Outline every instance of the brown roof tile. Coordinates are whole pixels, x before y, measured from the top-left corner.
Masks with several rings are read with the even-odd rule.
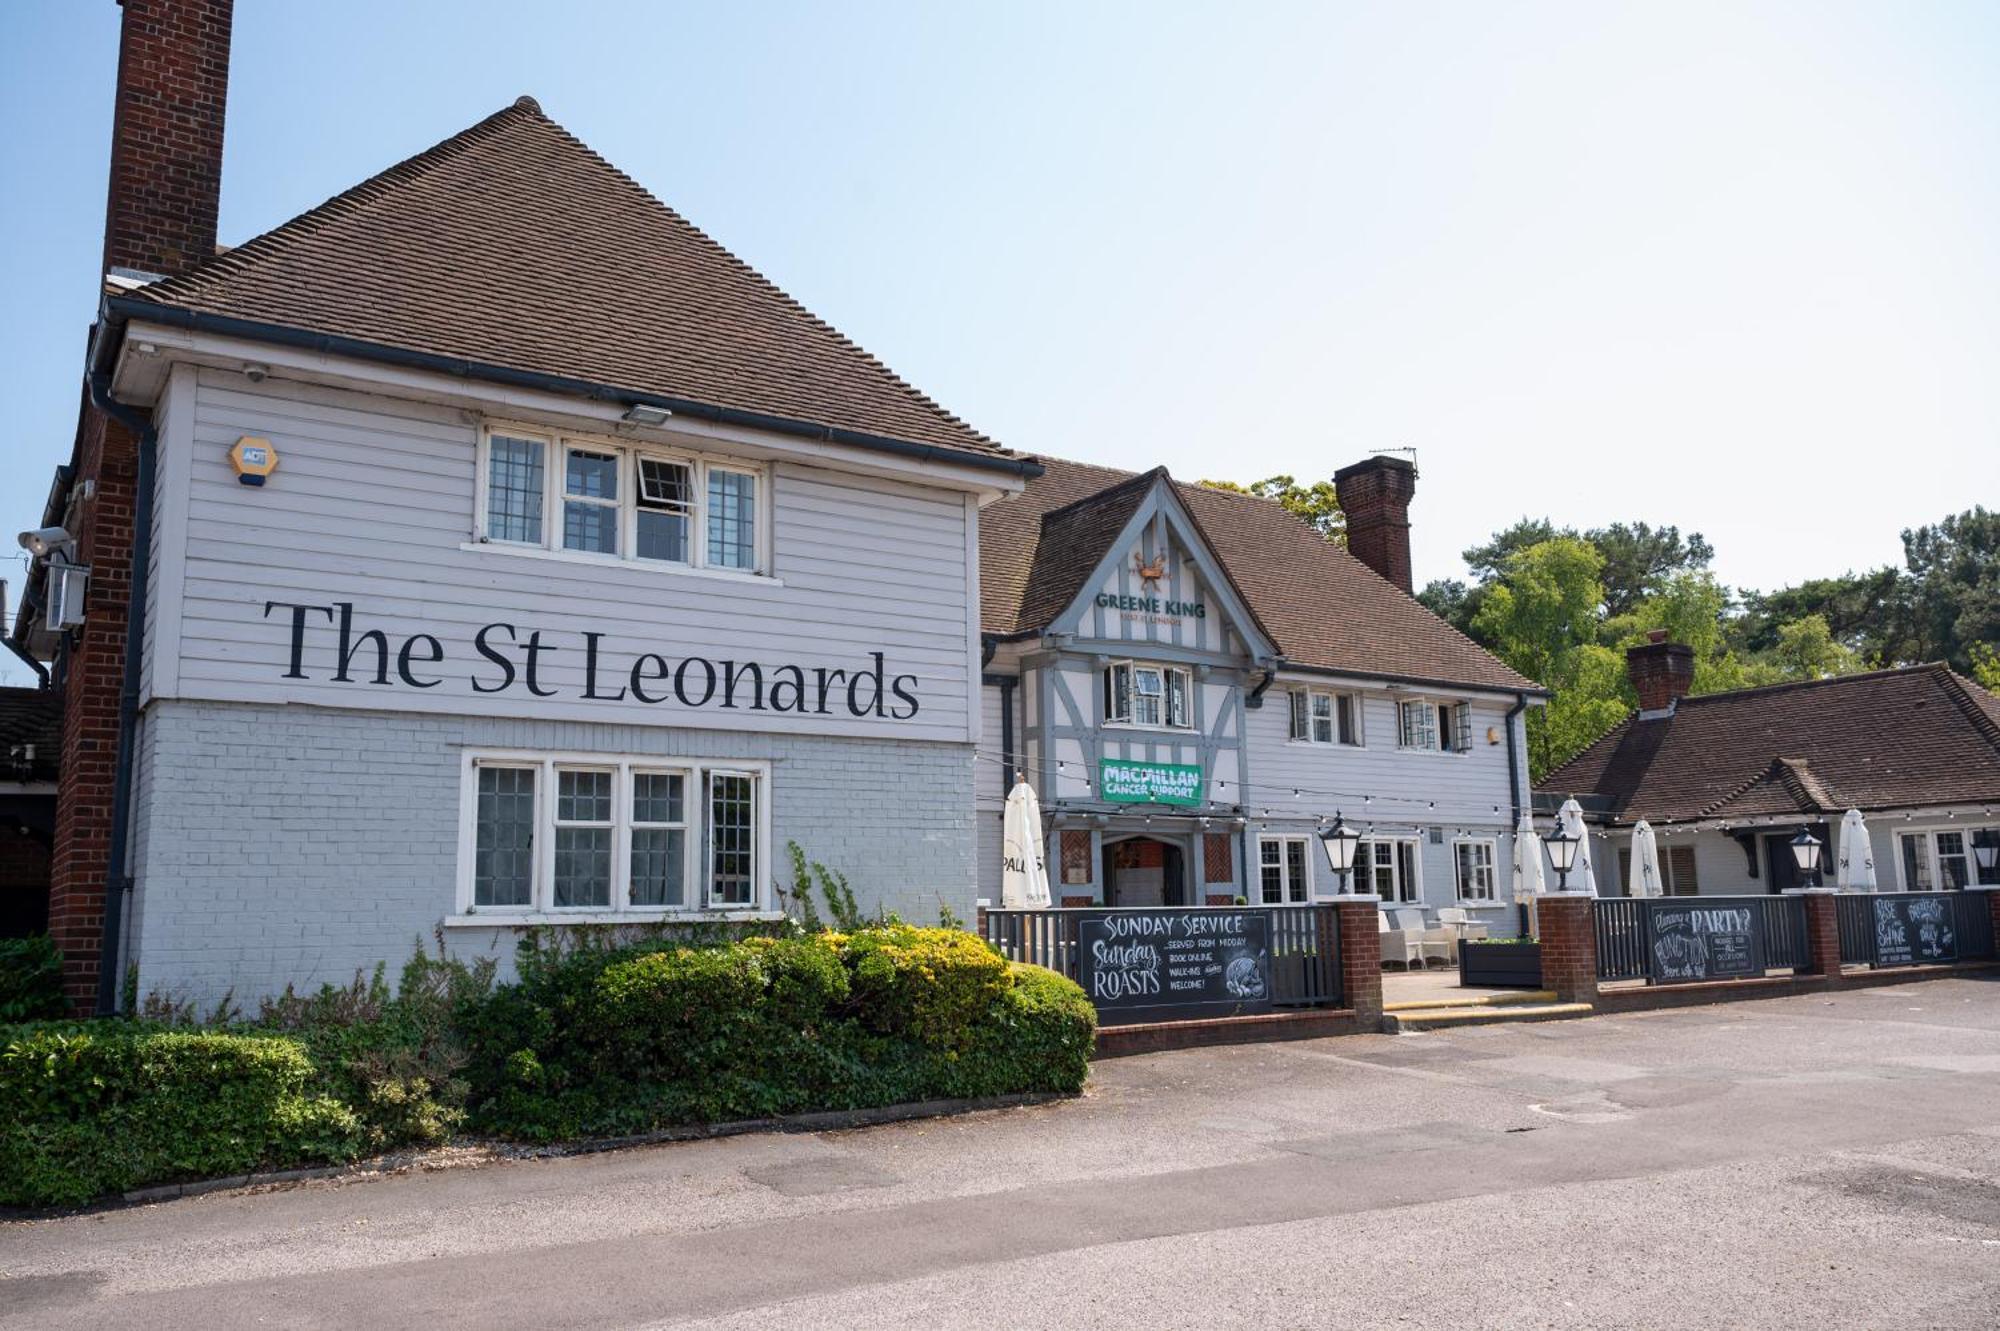
[[[1828,679],[1683,698],[1671,716],[1644,721],[1634,715],[1537,785],[1539,794],[1598,796],[1620,820],[1666,822],[1803,814],[2000,802],[2000,710],[1992,696],[1939,663]]]
[[[589,149],[524,99],[186,275],[139,288],[133,298],[183,310],[303,330],[902,441],[991,456],[1005,451],[907,383]]]
[[[1363,676],[1400,678],[1502,690],[1542,691],[1272,500],[1173,481],[1177,492],[1228,576],[1287,661],[1304,668]],[[989,507],[981,514],[981,612],[984,631],[1005,636],[1040,629],[1069,604],[1160,470],[1142,474],[1039,456],[1044,471],[1021,492]]]

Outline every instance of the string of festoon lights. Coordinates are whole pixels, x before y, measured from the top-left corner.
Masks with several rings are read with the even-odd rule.
[[[1435,813],[1438,807],[1436,799],[1375,794],[1370,792],[1216,779],[1212,784],[1217,795],[1233,791],[1246,797],[1262,791],[1262,798],[1230,800],[1206,799],[1188,816],[1204,816],[1203,811],[1225,810],[1246,815],[1254,813],[1264,818],[1309,818],[1323,826],[1332,824],[1334,815],[1286,808],[1286,802],[1311,798],[1351,802],[1351,809],[1341,809],[1341,815],[1367,823],[1373,821],[1397,821],[1393,814],[1402,809]],[[1057,780],[1077,782],[1090,791],[1097,784],[1086,763],[1056,760]],[[1021,754],[1009,755],[1003,750],[977,749],[975,759],[1019,768],[1027,757]],[[1460,835],[1494,831],[1491,825],[1458,827]],[[1504,817],[1500,804],[1489,806],[1494,817]],[[1142,821],[1150,822],[1152,814],[1141,813]]]

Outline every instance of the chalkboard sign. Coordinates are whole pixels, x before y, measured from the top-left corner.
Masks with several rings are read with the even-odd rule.
[[[1079,981],[1105,1024],[1206,1015],[1245,1014],[1270,1010],[1272,988],[1268,917],[1258,912],[1180,909],[1155,911],[1126,910],[1084,914],[1078,919]]]
[[[1650,975],[1657,984],[1759,977],[1764,971],[1763,911],[1749,905],[1658,905],[1651,906]]]
[[[1877,896],[1873,901],[1875,936],[1875,965],[1890,966],[1951,962],[1956,959],[1953,901],[1938,895],[1899,895]]]

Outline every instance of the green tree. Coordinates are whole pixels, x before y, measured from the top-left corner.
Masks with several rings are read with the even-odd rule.
[[[1612,524],[1585,532],[1585,536],[1605,558],[1604,581],[1607,613],[1613,616],[1628,613],[1644,599],[1660,594],[1670,577],[1705,569],[1713,558],[1713,549],[1700,533],[1691,533],[1684,539],[1676,526],[1652,527],[1644,522]]]
[[[1771,592],[1744,592],[1740,613],[1731,620],[1727,630],[1734,649],[1752,655],[1774,652],[1782,626],[1815,615],[1824,619],[1834,639],[1854,650],[1863,662],[1889,663],[1906,658],[1908,611],[1906,589],[1897,569],[1887,568],[1813,579]]]
[[[1772,653],[1773,662],[1787,679],[1800,680],[1820,679],[1853,672],[1859,668],[1859,660],[1855,652],[1834,637],[1825,618],[1814,613],[1779,626],[1777,643]]]
[[[1339,505],[1335,488],[1331,480],[1322,480],[1301,486],[1292,475],[1278,475],[1246,485],[1226,480],[1203,480],[1199,484],[1207,488],[1247,494],[1274,501],[1303,520],[1328,540],[1344,542],[1344,515]]]
[[[1979,685],[2000,696],[2000,650],[1990,643],[1974,643],[1970,652],[1972,677]]]
[[[1557,536],[1504,554],[1497,579],[1489,586],[1474,622],[1475,634],[1513,668],[1554,691],[1549,706],[1529,711],[1527,723],[1530,777],[1538,780],[1616,722],[1627,710],[1622,663],[1617,654],[1597,642],[1603,593],[1600,575],[1605,561],[1593,545],[1572,536]]]
[[[1971,671],[1973,644],[2000,642],[2000,512],[1976,507],[1935,524],[1903,532],[1911,621],[1911,660],[1945,660],[1961,671]]]

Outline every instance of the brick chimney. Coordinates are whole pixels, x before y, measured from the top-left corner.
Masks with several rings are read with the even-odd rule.
[[[84,622],[67,633],[56,674],[63,715],[56,826],[50,861],[49,933],[64,956],[65,994],[84,1013],[107,995],[100,983],[116,794],[116,774],[138,472],[138,439],[125,426],[97,409],[85,395],[75,444],[72,500],[63,520],[76,539],[75,560],[90,567]],[[107,203],[103,266],[162,275],[183,274],[214,255],[233,0],[124,0]]]
[[[180,275],[215,255],[233,0],[121,0],[123,13],[102,265],[161,275]]]
[[[1679,699],[1691,691],[1694,675],[1695,657],[1692,647],[1667,641],[1667,633],[1663,630],[1649,631],[1647,643],[1626,649],[1628,678],[1638,697],[1642,713],[1668,713]]]
[[[1358,559],[1407,593],[1413,592],[1409,534],[1408,507],[1414,492],[1416,470],[1413,462],[1402,458],[1374,456],[1339,470],[1333,478],[1339,503],[1345,517],[1347,550]]]

